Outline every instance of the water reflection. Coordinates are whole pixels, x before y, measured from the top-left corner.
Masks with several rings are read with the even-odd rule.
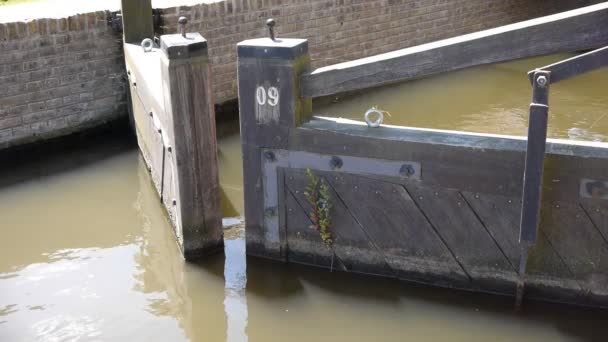
[[[555,341],[606,340],[608,312],[547,304],[527,303],[523,314],[512,313],[512,299],[420,287],[392,280],[329,272],[308,267],[276,263],[245,257],[244,229],[235,221],[227,221],[225,256],[216,255],[198,263],[184,263],[172,231],[135,145],[113,135],[62,148],[56,153],[38,153],[40,160],[17,163],[1,163],[13,167],[0,169],[0,341],[100,340],[105,341],[239,341],[381,340],[486,341],[540,340]],[[239,134],[233,134],[220,140],[221,183],[225,186],[224,206],[229,216],[243,212]],[[480,107],[477,116],[455,118],[463,127],[482,126],[488,117],[506,130],[525,126],[527,112],[505,104],[484,105],[477,102],[453,105],[463,111],[469,106]],[[585,118],[575,113],[575,118],[588,131],[566,130],[569,134],[586,136],[608,132],[601,115],[594,114]],[[474,71],[462,77],[467,82],[488,77]],[[502,65],[495,72],[509,74],[514,66]],[[436,118],[422,116],[417,118],[432,123]]]
[[[226,340],[230,342],[247,341],[247,326],[248,314],[246,288],[247,282],[247,273],[245,249],[245,237],[243,224],[238,220],[224,219],[223,225],[226,227],[224,238],[225,246],[225,264],[224,268],[225,292],[224,306],[225,310],[227,323]]]

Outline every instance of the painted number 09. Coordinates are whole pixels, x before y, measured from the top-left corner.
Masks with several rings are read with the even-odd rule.
[[[279,101],[279,90],[275,87],[269,87],[267,90],[261,86],[256,89],[256,99],[258,104],[262,106],[268,104],[273,107],[277,105]]]

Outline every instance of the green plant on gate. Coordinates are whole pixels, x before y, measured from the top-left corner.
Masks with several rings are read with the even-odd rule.
[[[304,194],[312,209],[309,215],[309,217],[313,224],[309,227],[318,231],[322,240],[327,247],[331,247],[333,243],[333,240],[331,232],[331,221],[330,212],[332,205],[330,201],[329,191],[329,187],[325,180],[317,178],[310,169],[306,169],[306,175],[310,182]]]

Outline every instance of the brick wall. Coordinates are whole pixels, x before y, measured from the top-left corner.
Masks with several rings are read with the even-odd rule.
[[[237,93],[236,70],[236,43],[246,39],[266,36],[265,19],[272,17],[277,21],[276,31],[279,37],[308,38],[313,68],[369,56],[398,49],[559,12],[602,1],[576,0],[262,0],[229,0],[212,3],[163,9],[163,25],[160,32],[175,33],[179,16],[187,16],[189,20],[189,31],[199,31],[208,41],[210,58],[214,75],[214,89],[216,102],[220,103],[235,98]]]
[[[107,13],[103,11],[59,19],[40,19],[27,22],[0,23],[0,149],[5,147],[66,134],[109,121],[126,114],[126,84],[124,80],[124,65],[120,35],[107,26]]]
[[[208,39],[216,104],[236,98],[236,43],[246,39],[266,36],[265,20],[270,17],[276,18],[278,37],[308,38],[314,68],[363,57],[562,11],[598,2],[593,0],[226,0],[213,3],[162,9],[162,25],[158,29],[159,33],[176,33],[178,16],[185,15],[190,21],[188,31],[198,31]],[[126,114],[126,88],[120,36],[107,25],[107,12],[97,12],[60,19],[40,19],[28,22],[0,24],[0,148],[65,134],[108,121]]]

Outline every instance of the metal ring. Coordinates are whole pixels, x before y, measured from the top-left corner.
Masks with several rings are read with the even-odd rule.
[[[143,48],[144,52],[148,52],[152,51],[154,44],[153,40],[149,38],[144,38],[141,43],[141,47]]]
[[[371,108],[366,112],[364,117],[366,122],[368,126],[373,128],[378,127],[382,124],[383,120],[383,112],[375,108]],[[374,113],[378,116],[377,119],[372,121],[371,117]]]

